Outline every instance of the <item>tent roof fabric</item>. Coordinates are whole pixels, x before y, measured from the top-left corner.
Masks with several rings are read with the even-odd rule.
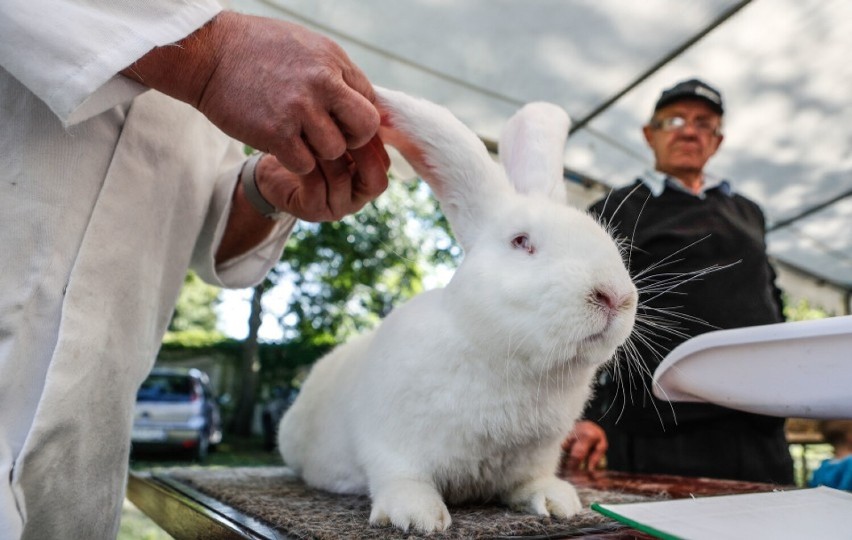
[[[406,0],[231,0],[233,9],[292,20],[329,35],[340,44],[375,84],[419,95],[448,107],[485,139],[497,140],[502,123],[522,104],[540,99],[564,106],[575,122],[565,155],[565,167],[575,175],[613,187],[625,185],[654,163],[640,133],[662,88],[696,76],[722,91],[726,108],[723,145],[708,165],[708,175],[730,179],[736,189],[761,204],[768,218],[768,249],[776,259],[848,292],[852,291],[852,115],[849,89],[852,78],[852,3],[845,0],[802,0],[702,1],[543,0],[531,3],[508,0]]]

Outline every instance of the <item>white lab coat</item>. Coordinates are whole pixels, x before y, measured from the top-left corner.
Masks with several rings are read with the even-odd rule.
[[[154,46],[172,42],[194,31],[221,9],[214,1],[144,0],[4,0],[0,5],[0,300],[0,538],[115,538],[125,487],[135,392],[152,366],[186,272],[191,265],[206,281],[223,286],[247,287],[259,282],[278,259],[295,220],[283,220],[265,242],[249,253],[216,268],[213,255],[223,232],[242,161],[241,145],[229,139],[191,107],[113,75]]]

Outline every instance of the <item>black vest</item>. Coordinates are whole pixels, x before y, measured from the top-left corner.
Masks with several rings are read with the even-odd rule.
[[[609,197],[594,204],[589,210],[609,226],[614,237],[628,240],[628,268],[640,292],[637,319],[663,319],[678,332],[690,337],[713,330],[776,323],[784,320],[780,292],[774,283],[775,275],[766,253],[764,216],[756,204],[740,195],[724,193],[720,188],[708,190],[703,199],[668,187],[656,198],[638,179],[636,184],[613,191]],[[612,376],[604,378],[586,417],[605,424],[613,422],[619,415],[618,428],[630,432],[646,432],[650,429],[661,431],[660,415],[669,430],[673,424],[672,407],[679,425],[697,420],[730,415],[771,428],[784,420],[742,413],[710,404],[669,403],[653,398],[650,392],[652,373],[666,353],[687,339],[670,332],[650,329],[652,347],[633,337],[643,369],[626,360],[621,352],[616,363],[608,368]],[[686,320],[647,308],[650,307],[688,315]],[[663,291],[672,279],[682,282],[668,292]],[[703,270],[729,265],[730,267],[700,275]],[[637,328],[648,328],[639,322]]]

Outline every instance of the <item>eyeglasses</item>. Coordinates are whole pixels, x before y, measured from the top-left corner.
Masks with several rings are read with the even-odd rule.
[[[683,129],[690,123],[695,131],[703,135],[721,135],[721,127],[717,125],[713,120],[709,119],[699,118],[691,122],[680,116],[672,116],[656,120],[652,120],[649,125],[654,129],[658,129],[667,132],[679,131]]]

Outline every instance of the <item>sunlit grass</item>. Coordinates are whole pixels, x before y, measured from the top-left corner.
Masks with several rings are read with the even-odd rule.
[[[129,501],[125,499],[122,509],[122,516],[117,540],[168,540],[173,538],[164,531],[138,509]]]

